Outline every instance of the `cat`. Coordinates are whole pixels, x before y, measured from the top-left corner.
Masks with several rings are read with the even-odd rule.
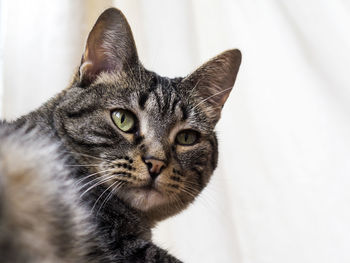
[[[236,49],[226,51],[215,57],[184,78],[165,78],[144,68],[139,60],[131,29],[125,17],[118,9],[110,8],[102,13],[89,34],[81,61],[70,86],[36,110],[11,122],[2,121],[0,125],[0,262],[181,262],[151,242],[151,230],[159,221],[172,216],[185,209],[205,187],[217,165],[218,147],[214,128],[220,117],[221,110],[235,82],[241,61],[241,52]]]

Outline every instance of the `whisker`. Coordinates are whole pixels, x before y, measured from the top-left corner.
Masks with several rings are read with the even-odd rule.
[[[114,174],[109,172],[105,174],[95,178],[95,179],[92,180],[87,182],[81,186],[80,185],[80,190],[84,189],[85,187],[94,183],[97,181],[101,180],[109,176],[113,175]]]
[[[98,202],[106,192],[116,184],[120,182],[118,181],[116,181],[103,191],[102,194],[101,193],[95,202],[91,210],[92,211],[93,211]]]
[[[222,93],[232,89],[232,87],[228,88],[227,88],[216,93],[204,99],[194,106],[192,109],[193,110],[198,106],[203,103],[209,99]]]
[[[94,188],[116,177],[114,176],[116,175],[112,175],[104,179],[93,185],[83,192],[80,196],[80,198],[82,197],[88,192]]]
[[[96,164],[82,165],[84,164],[80,165],[66,165],[64,166],[71,167],[98,167],[101,165],[97,164]]]
[[[80,184],[81,182],[89,178],[90,178],[95,175],[111,171],[115,170],[113,169],[109,169],[105,170],[97,172],[94,173],[84,177],[76,181],[75,184],[76,185]]]
[[[97,212],[98,215],[100,211],[103,207],[110,199],[113,195],[116,190],[122,186],[125,182],[124,181],[120,181],[122,182],[118,182],[120,183],[116,185],[110,192],[102,203],[100,207]]]
[[[68,153],[80,155],[87,157],[94,158],[94,159],[110,163],[112,163],[112,161],[107,159],[102,158],[87,154],[78,152],[70,151],[65,151]]]
[[[200,82],[203,78],[200,78],[194,86],[190,91],[190,96],[192,96],[195,91],[195,90]]]
[[[191,182],[190,185],[184,185],[184,187],[192,191],[197,195],[200,193],[200,190],[196,188],[192,187],[192,185],[195,186],[203,187],[195,182]]]
[[[185,186],[183,187],[178,188],[181,189],[179,190],[187,194],[193,198],[196,198],[197,196],[196,194],[191,192],[191,189],[190,189]]]
[[[186,186],[184,187],[188,190],[186,191],[190,191],[190,192],[194,190],[195,192],[195,196],[198,197],[200,197],[196,199],[201,201],[199,202],[204,202],[204,204],[209,206],[215,207],[215,205],[213,206],[214,200],[209,198],[209,196],[200,195],[202,196],[197,195],[201,192],[199,190],[189,187],[191,186]]]
[[[201,112],[195,111],[193,111],[193,115],[194,117],[197,116],[203,112],[203,113],[207,113],[212,112],[216,110],[220,110],[223,108],[220,106],[216,107],[211,107],[203,109],[201,109]],[[192,110],[194,109],[193,107]]]
[[[182,210],[182,208],[183,208],[185,204],[178,196],[174,195],[173,197],[173,201],[174,199],[176,203],[175,204],[175,205],[177,209],[178,210]]]

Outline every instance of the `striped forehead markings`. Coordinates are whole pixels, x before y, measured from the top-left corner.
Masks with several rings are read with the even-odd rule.
[[[159,111],[162,111],[163,106],[162,103],[163,100],[162,99],[164,96],[163,92],[160,94],[159,95],[157,91],[160,90],[162,91],[161,86],[157,86],[159,87],[157,88],[154,90],[153,90],[152,94],[154,95],[158,108]]]
[[[181,118],[184,122],[188,117],[189,113],[188,110],[181,101],[181,100],[174,91],[171,90],[171,87],[165,87],[160,85],[156,85],[152,87],[147,91],[144,91],[140,93],[138,100],[139,106],[141,110],[144,110],[147,104],[151,97],[153,97],[154,101],[157,105],[158,110],[164,117],[168,113],[172,115],[175,113],[177,106],[179,106],[182,114]]]
[[[141,110],[144,110],[146,102],[147,102],[149,96],[149,92],[142,92],[139,97],[139,101],[138,102]]]

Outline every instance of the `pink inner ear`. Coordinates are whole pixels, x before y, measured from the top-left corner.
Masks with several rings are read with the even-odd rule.
[[[138,63],[137,53],[134,41],[130,27],[123,14],[118,10],[114,8],[110,8],[101,14],[90,33],[87,41],[80,68],[80,80],[83,85],[89,85],[94,81],[101,72],[122,71],[125,64],[131,67]]]
[[[114,67],[108,67],[109,65],[107,57],[104,54],[103,50],[92,50],[92,52],[89,52],[90,50],[88,46],[87,46],[83,56],[83,61],[80,67],[80,76],[82,76],[91,82],[94,81],[98,74],[104,71],[112,71]]]

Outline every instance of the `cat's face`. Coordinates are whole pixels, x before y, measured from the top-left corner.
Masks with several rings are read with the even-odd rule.
[[[197,196],[207,183],[217,163],[217,143],[214,131],[214,127],[220,116],[220,111],[233,85],[240,62],[240,53],[236,50],[228,51],[210,61],[186,78],[169,79],[161,77],[144,69],[138,61],[130,29],[125,19],[117,9],[109,9],[101,15],[89,37],[80,70],[79,80],[66,92],[64,101],[58,108],[57,115],[60,133],[72,150],[78,153],[77,157],[81,163],[89,167],[90,174],[95,174],[82,182],[88,183],[86,191],[98,185],[103,185],[109,194],[110,191],[136,209],[155,214],[155,217],[163,218],[182,210]]]
[[[134,207],[144,211],[161,206],[183,206],[189,203],[205,186],[216,165],[217,159],[217,145],[213,129],[215,124],[207,118],[198,98],[191,97],[190,92],[183,92],[178,79],[175,83],[170,80],[152,77],[153,73],[145,73],[141,82],[129,75],[114,77],[106,77],[96,85],[88,89],[76,88],[71,88],[67,94],[67,98],[61,109],[66,117],[64,123],[65,137],[74,151],[97,157],[98,158],[81,158],[83,163],[97,165],[90,168],[91,173],[98,172],[96,183],[104,181],[106,187],[111,186],[110,190],[115,189],[115,193]]]

